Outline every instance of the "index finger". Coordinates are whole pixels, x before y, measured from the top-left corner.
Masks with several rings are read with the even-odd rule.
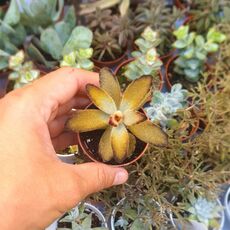
[[[36,81],[29,87],[27,88],[29,92],[28,93],[32,99],[34,104],[35,101],[43,111],[46,111],[46,120],[49,119],[50,114],[61,105],[64,104],[74,97],[77,93],[82,95],[86,94],[85,88],[86,84],[90,83],[97,85],[99,81],[98,73],[91,72],[84,70],[75,68],[65,67],[66,68],[61,68],[55,71],[50,73]]]

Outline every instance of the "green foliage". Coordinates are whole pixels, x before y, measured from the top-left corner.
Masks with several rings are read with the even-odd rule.
[[[38,70],[34,69],[33,64],[33,63],[29,61],[25,62],[25,55],[23,51],[20,51],[14,55],[9,57],[9,63],[8,68],[13,71],[9,74],[9,80],[11,80],[15,81],[14,88],[19,88],[25,85],[30,83],[39,77],[40,73]]]
[[[149,106],[145,108],[147,115],[152,122],[160,122],[161,126],[165,128],[167,127],[171,128],[178,127],[178,123],[176,119],[174,118],[177,114],[178,109],[179,110],[184,109],[187,107],[187,98],[188,94],[187,90],[182,89],[182,88],[181,84],[176,84],[172,86],[171,92],[169,92],[163,93],[159,91],[155,91],[152,98],[151,102]]]
[[[10,25],[14,25],[19,24],[26,25],[31,27],[44,26],[42,27],[47,26],[58,20],[62,11],[64,3],[64,1],[62,0],[35,0],[31,1],[23,0],[11,0],[10,4],[9,9],[6,14],[4,20],[4,22]],[[58,5],[58,10],[56,10],[56,9]]]
[[[135,60],[131,62],[125,67],[125,71],[124,74],[128,79],[133,80],[138,78],[144,75],[149,75],[154,76],[156,73],[161,68],[162,64],[161,60],[158,57],[158,55],[155,47],[159,45],[160,41],[157,36],[158,36],[156,32],[155,32],[149,27],[147,27],[141,35],[141,38],[138,38],[135,42],[136,46],[137,45],[139,49],[140,50],[132,52],[132,56],[136,59]]]
[[[189,203],[187,204],[186,211],[190,212],[188,220],[195,220],[204,224],[208,228],[213,227],[211,228],[216,228],[220,227],[220,223],[219,222],[221,218],[221,212],[223,208],[217,201],[210,201],[205,198],[201,197],[196,198],[192,197],[189,197]]]
[[[69,211],[67,215],[62,218],[59,222],[60,223],[64,222],[68,222],[72,224],[72,230],[105,230],[108,228],[102,227],[92,227],[92,224],[93,212],[89,213],[86,212],[85,207],[84,205],[80,205],[75,208]],[[58,228],[58,230],[62,230],[66,228]]]
[[[94,66],[93,62],[89,60],[92,56],[93,54],[93,50],[92,48],[88,48],[86,49],[80,49],[74,52],[68,53],[70,54],[64,55],[64,56],[63,60],[60,65],[62,67],[67,66],[84,69],[88,70],[92,70]]]
[[[174,71],[179,74],[186,77],[184,78],[192,83],[197,82],[200,78],[201,73],[204,71],[204,67],[207,60],[208,54],[217,52],[219,48],[219,44],[223,42],[227,38],[223,33],[217,32],[214,28],[210,28],[205,40],[205,38],[201,35],[198,35],[194,32],[189,33],[189,26],[182,26],[172,33],[176,36],[177,40],[173,43],[173,47],[177,48],[180,56],[176,59]]]

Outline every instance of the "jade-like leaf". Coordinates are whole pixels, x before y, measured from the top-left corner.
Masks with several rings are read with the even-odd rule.
[[[145,120],[146,120],[146,116],[142,113],[136,111],[130,110],[126,110],[123,115],[124,115],[124,124],[128,126],[136,124],[141,122]]]
[[[16,0],[11,0],[10,5],[6,13],[4,20],[4,22],[10,25],[15,25],[19,22],[20,18],[20,15]]]
[[[129,130],[138,138],[144,142],[159,146],[163,146],[167,144],[167,136],[158,126],[154,125],[151,121],[147,120],[145,121],[128,127]]]
[[[135,136],[130,133],[129,134],[129,146],[128,153],[127,157],[130,157],[133,153],[136,147],[136,140]]]
[[[129,84],[129,85],[126,89],[123,95],[120,106],[120,110],[123,111],[128,110],[126,109],[133,110],[138,110],[143,104],[143,100],[147,99],[146,98],[146,95],[150,92],[152,84],[152,77],[150,76],[144,76],[136,80]]]
[[[175,31],[173,33],[177,38],[178,40],[183,39],[185,39],[188,34],[189,30],[189,26],[182,26],[180,27]]]
[[[121,97],[121,91],[119,83],[117,79],[107,68],[102,68],[104,69],[101,69],[99,78],[100,80],[100,87],[106,91],[113,99],[115,102],[117,107],[119,106]]]
[[[128,132],[126,128],[123,124],[121,124],[117,127],[113,127],[111,135],[111,140],[112,148],[114,153],[114,157],[117,161],[118,162],[122,162],[126,157],[128,153],[129,145],[129,136]]]
[[[104,129],[108,126],[108,122],[109,116],[103,112],[99,110],[93,109],[89,109],[87,110],[77,110],[74,114],[72,118],[68,121],[66,125],[67,127],[68,128],[76,132],[84,132],[91,131],[99,129]]]
[[[111,132],[113,127],[112,126],[108,126],[110,127],[107,127],[100,140],[99,145],[99,153],[101,157],[103,160],[104,161],[110,161],[113,157],[113,150],[111,144]]]
[[[104,90],[96,86],[89,84],[86,87],[87,92],[89,97],[94,104],[96,106],[101,110],[108,114],[113,114],[115,111],[116,113],[117,108],[115,103],[111,96]]]

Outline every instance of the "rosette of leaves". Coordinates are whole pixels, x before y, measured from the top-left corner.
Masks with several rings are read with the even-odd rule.
[[[133,51],[131,55],[135,58],[133,62],[132,60],[126,67],[125,65],[125,70],[124,74],[128,79],[132,80],[137,79],[142,76],[145,75],[149,75],[153,76],[157,73],[156,72],[160,70],[162,63],[158,56],[158,54],[155,47],[159,45],[160,44],[160,40],[158,38],[158,34],[149,27],[147,27],[141,35],[141,37],[136,40],[135,43],[138,46],[139,50],[135,51]]]
[[[176,84],[171,87],[171,92],[165,92],[165,93],[158,91],[154,92],[150,105],[150,106],[146,107],[145,110],[147,115],[151,121],[156,123],[160,123],[162,127],[167,128],[165,127],[173,128],[178,127],[178,121],[174,118],[177,114],[177,111],[181,109],[185,109],[187,107],[187,103],[188,91],[184,89],[182,89],[182,85],[180,84]]]
[[[139,37],[139,35],[146,27],[150,27],[153,30],[159,33],[159,35],[162,41],[159,48],[160,53],[163,54],[166,52],[164,51],[169,49],[168,44],[170,44],[173,38],[171,35],[171,29],[178,18],[184,17],[181,11],[173,7],[173,11],[167,6],[166,1],[150,0],[144,0],[144,2],[139,4],[136,10],[135,14],[136,14],[134,22],[136,29],[136,33]]]
[[[69,66],[70,67],[79,68],[87,70],[92,70],[94,66],[93,62],[91,61],[90,60],[93,54],[93,49],[91,48],[87,48],[85,49],[80,49],[76,51],[74,51],[66,55],[64,55],[64,57],[60,64],[61,67]]]
[[[89,97],[93,103],[98,109],[78,110],[72,118],[67,123],[68,128],[76,132],[85,132],[100,129],[106,129],[100,140],[98,152],[104,162],[114,159],[119,163],[131,155],[135,148],[136,142],[135,136],[142,141],[156,145],[162,146],[167,144],[167,136],[161,129],[148,120],[144,114],[138,111],[144,103],[145,103],[151,92],[152,78],[151,76],[145,76],[134,81],[127,87],[123,94],[121,92],[120,86],[117,79],[106,69],[102,69],[100,73],[100,87],[89,84],[86,87],[87,92]]]
[[[25,55],[23,51],[22,50],[12,56],[9,56],[9,61],[8,68],[13,71],[9,74],[9,80],[11,80],[15,81],[14,88],[19,88],[25,85],[30,83],[36,79],[40,76],[40,74],[39,70],[34,69],[33,64],[31,61],[25,61]]]
[[[173,43],[173,47],[177,48],[179,55],[175,62],[175,66],[174,71],[182,76],[185,76],[185,79],[193,83],[198,81],[204,69],[208,54],[217,52],[219,48],[219,44],[223,42],[226,38],[225,35],[215,30],[215,28],[210,28],[205,39],[202,35],[198,35],[194,32],[189,33],[189,26],[182,26],[172,33],[177,37],[177,40]]]
[[[221,22],[222,20],[226,20],[229,21],[230,6],[230,2],[227,0],[220,1],[218,0],[201,0],[203,1],[197,0],[193,0],[190,8],[190,12],[192,16],[191,27],[199,33],[207,33],[207,32],[211,26],[212,27],[217,24]]]
[[[220,221],[223,208],[217,201],[211,201],[205,198],[201,197],[196,198],[191,196],[189,198],[189,202],[186,206],[186,211],[190,213],[189,214],[188,220],[194,220],[204,224],[207,228],[207,229],[211,228],[218,229],[220,226]]]
[[[96,59],[100,61],[105,61],[114,60],[119,57],[122,53],[122,50],[117,40],[111,33],[107,32],[103,33],[99,33],[99,31],[96,31],[94,34],[92,45],[94,51],[93,56]]]
[[[57,21],[60,17],[64,4],[64,0],[11,0],[9,8],[5,16],[4,21],[6,23],[10,25],[14,25],[19,24],[25,25],[33,29],[33,28],[37,28],[39,26],[46,27]]]
[[[91,51],[90,47],[92,42],[93,36],[92,32],[87,28],[83,26],[77,26],[72,30],[68,30],[67,27],[60,25],[60,27],[56,24],[54,28],[50,27],[42,31],[40,38],[40,40],[36,39],[33,40],[33,43],[31,43],[27,50],[30,56],[35,60],[49,67],[53,67],[53,66],[57,65],[57,62],[62,60],[65,55],[71,55],[71,52],[74,52],[75,60],[80,61],[81,57],[86,60],[91,55]],[[87,68],[92,65],[88,59],[84,64]],[[44,55],[49,55],[52,61],[47,61]]]
[[[75,208],[71,210],[60,220],[59,219],[59,223],[70,223],[71,225],[71,229],[74,230],[107,230],[107,228],[103,227],[93,227],[93,213],[87,213],[85,210],[85,209],[84,205],[80,205]],[[67,228],[58,227],[57,230],[66,230]]]

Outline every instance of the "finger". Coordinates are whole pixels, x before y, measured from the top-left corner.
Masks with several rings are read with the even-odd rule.
[[[50,73],[36,81],[28,87],[26,89],[28,97],[33,105],[35,104],[42,116],[47,123],[52,112],[56,110],[59,106],[64,104],[74,97],[77,94],[81,95],[85,95],[85,86],[89,83],[94,84],[98,84],[98,74],[96,73],[83,70],[79,69],[66,67],[67,68],[61,68],[56,71]]]
[[[69,112],[74,108],[79,109],[85,108],[90,102],[89,98],[85,96],[79,96],[72,98],[70,101],[63,105],[62,105],[59,107],[56,115],[57,117],[60,116],[64,115]]]
[[[90,194],[112,186],[121,184],[126,182],[128,178],[128,174],[126,170],[122,168],[119,168],[99,163],[87,163],[79,165],[68,165],[62,162],[63,166],[63,174],[61,171],[60,174],[64,177],[62,181],[65,181],[65,186],[56,185],[57,192],[61,198],[57,200],[58,206],[60,211],[63,212],[73,207],[80,201]]]
[[[77,144],[77,141],[76,134],[75,134],[71,132],[65,132],[56,137],[52,139],[52,143],[55,150],[58,151],[63,150],[68,147],[68,146]]]
[[[70,116],[71,115],[64,115],[59,117],[58,117],[52,121],[51,120],[48,124],[48,128],[50,133],[51,138],[54,138],[60,135],[63,131],[65,127],[65,125]]]

